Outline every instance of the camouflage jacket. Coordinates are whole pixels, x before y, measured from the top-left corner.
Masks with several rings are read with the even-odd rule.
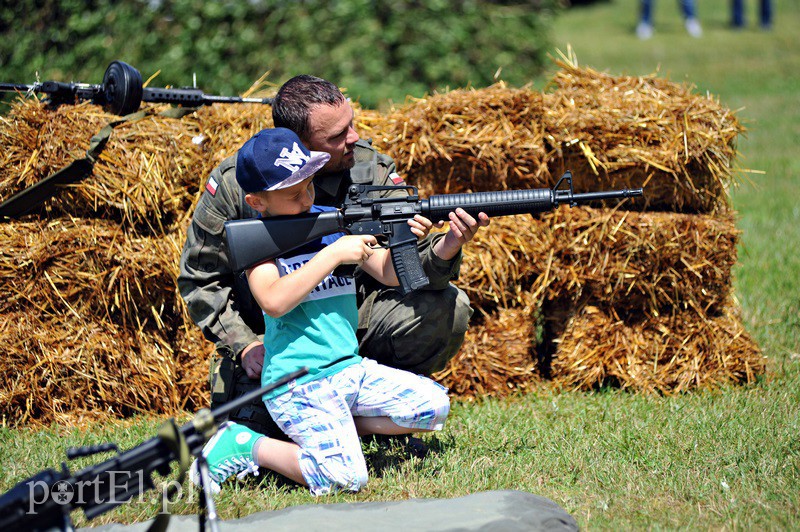
[[[181,256],[178,286],[192,319],[201,329],[206,339],[215,343],[229,345],[238,356],[246,346],[258,340],[264,329],[263,317],[251,295],[244,274],[235,274],[230,268],[225,247],[224,221],[256,217],[258,213],[245,203],[244,195],[235,178],[237,157],[233,154],[212,171],[194,213]],[[315,179],[317,204],[341,207],[348,186],[352,183],[362,184],[391,185],[403,183],[395,170],[395,164],[390,157],[377,153],[368,142],[361,140],[356,144],[355,154],[356,164],[350,171],[318,175]],[[428,289],[442,289],[457,276],[461,259],[460,254],[450,261],[441,260],[432,251],[432,244],[443,235],[439,233],[427,238],[419,244],[423,267],[432,282]],[[384,288],[366,275],[361,276],[356,273],[357,281],[363,284],[368,295],[362,304],[370,305],[377,291]],[[403,195],[403,191],[391,191],[390,194]]]

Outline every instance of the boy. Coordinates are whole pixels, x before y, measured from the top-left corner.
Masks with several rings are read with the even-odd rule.
[[[398,285],[389,250],[376,247],[375,236],[333,234],[278,258],[258,265],[246,272],[251,291],[263,312],[266,329],[264,340],[266,354],[261,383],[267,384],[298,368],[309,367],[309,374],[264,396],[270,416],[293,441],[288,442],[262,436],[241,425],[227,422],[202,450],[208,461],[214,490],[229,476],[257,473],[258,466],[268,468],[308,487],[315,496],[339,490],[358,492],[367,482],[367,468],[358,436],[370,434],[401,434],[442,429],[450,408],[446,389],[430,379],[378,364],[358,354],[355,287],[351,279],[332,275],[335,267],[354,263],[383,284]],[[294,215],[306,212],[319,212],[333,208],[313,205],[315,194],[312,178],[331,156],[327,153],[308,151],[294,132],[284,128],[264,129],[246,142],[237,155],[236,180],[246,193],[245,201],[263,216]],[[416,237],[425,238],[433,224],[421,215],[408,222]],[[455,236],[441,239],[444,247],[461,248],[457,230]],[[198,472],[193,464],[192,481],[198,482]]]

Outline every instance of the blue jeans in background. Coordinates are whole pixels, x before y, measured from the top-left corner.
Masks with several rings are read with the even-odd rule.
[[[641,17],[640,21],[648,25],[652,25],[652,8],[653,0],[641,0]],[[679,0],[680,7],[684,18],[687,19],[692,19],[696,18],[696,9],[694,0]],[[739,2],[741,3],[744,0],[734,0],[734,3]]]
[[[745,12],[744,0],[732,0],[732,26],[734,27],[741,28],[745,26]],[[762,28],[769,28],[772,24],[772,0],[760,0],[759,21]]]

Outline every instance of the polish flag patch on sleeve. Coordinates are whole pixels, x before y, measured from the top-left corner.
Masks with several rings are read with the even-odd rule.
[[[400,175],[395,172],[393,172],[388,176],[394,185],[397,185],[404,184],[404,180]]]
[[[214,178],[210,177],[205,187],[208,192],[213,196],[215,196],[218,188],[218,184]]]

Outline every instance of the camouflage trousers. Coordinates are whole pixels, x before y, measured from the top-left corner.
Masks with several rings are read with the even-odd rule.
[[[428,376],[444,368],[461,347],[473,312],[467,294],[450,283],[444,290],[419,290],[404,296],[392,289],[384,289],[360,295],[358,336],[361,355],[388,366]],[[212,394],[212,408],[260,387],[260,379],[248,379],[229,346],[219,345],[211,367],[210,381]],[[256,400],[230,414],[230,419],[268,436],[286,439],[272,420],[261,400]]]
[[[461,290],[451,284],[443,290],[419,290],[403,296],[396,290],[386,289],[375,292],[363,298],[363,302],[359,308],[359,320],[358,333],[360,354],[388,366],[428,376],[443,369],[461,347],[473,311],[467,295]]]

